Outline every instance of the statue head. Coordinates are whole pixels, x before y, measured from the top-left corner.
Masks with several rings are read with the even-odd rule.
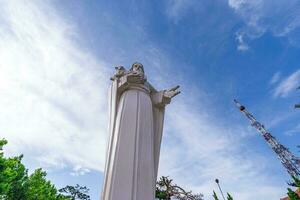
[[[115,66],[116,72],[115,76],[118,77],[120,77],[124,75],[126,71],[124,67],[122,66],[117,66],[116,68]]]
[[[117,74],[122,74],[120,73],[124,74],[126,70],[125,69],[123,66],[118,66],[116,67],[115,67]]]
[[[133,63],[131,68],[130,71],[134,72],[138,72],[144,74],[144,68],[142,64],[138,62],[134,62],[136,63]]]

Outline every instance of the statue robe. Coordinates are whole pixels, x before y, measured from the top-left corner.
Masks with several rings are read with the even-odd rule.
[[[114,79],[110,88],[109,101],[109,137],[105,169],[105,174],[102,195],[102,200],[153,200],[155,197],[155,188],[159,159],[160,146],[161,142],[164,116],[164,106],[166,102],[163,102],[163,91],[158,92],[148,83],[133,84],[128,82],[126,76]]]

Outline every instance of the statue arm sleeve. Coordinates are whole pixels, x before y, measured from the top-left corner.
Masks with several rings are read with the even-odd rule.
[[[154,143],[154,152],[155,170],[155,175],[157,179],[157,174],[159,162],[160,149],[162,137],[163,129],[164,117],[165,109],[166,108],[162,107],[153,106],[153,117]]]
[[[165,105],[170,103],[171,102],[171,98],[168,98],[164,96],[164,90],[162,91],[156,92],[152,92],[151,94],[151,98],[154,106],[160,108],[166,107],[165,106]]]

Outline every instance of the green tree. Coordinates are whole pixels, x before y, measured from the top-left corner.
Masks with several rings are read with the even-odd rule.
[[[297,193],[292,190],[293,189],[288,188],[288,193],[287,193],[289,198],[291,199],[289,200],[300,200],[300,198]],[[289,184],[296,187],[299,189],[300,189],[300,179],[297,177],[292,177],[293,181],[293,182]]]
[[[293,179],[293,183],[296,187],[300,188],[300,179],[297,177],[292,177]]]
[[[26,188],[27,189],[26,194],[27,199],[46,200],[56,200],[59,194],[58,193],[56,188],[55,187],[50,181],[46,180],[46,177],[47,173],[41,169],[36,169],[28,178],[26,184],[27,185]],[[69,198],[65,198],[63,199],[67,199]],[[59,197],[62,198],[62,197],[63,196]]]
[[[181,187],[175,184],[173,184],[173,180],[168,178],[169,177],[162,176],[156,184],[156,198],[160,199],[161,200],[169,200],[173,199],[186,200],[203,200],[203,195],[201,194],[192,194],[192,191],[186,191]]]
[[[37,169],[30,175],[28,175],[28,171],[22,162],[23,155],[8,158],[4,157],[3,148],[8,142],[4,139],[0,139],[0,200],[75,200],[73,199],[89,200],[89,196],[87,194],[88,190],[86,187],[82,187],[78,185],[74,186],[68,186],[68,188],[74,188],[77,192],[74,199],[72,193],[68,196],[62,195],[50,181],[46,179],[47,173],[41,169]]]
[[[292,189],[288,188],[288,193],[287,193],[289,198],[291,199],[289,200],[300,200],[299,196],[295,193]]]
[[[0,139],[0,156],[3,156],[3,151],[2,153],[3,147],[3,146],[7,144],[7,140],[3,139]]]
[[[5,158],[2,149],[5,144],[7,144],[6,140],[2,139],[1,141],[0,139],[0,147],[1,151],[0,156],[0,196],[2,199],[13,200],[25,199],[23,198],[26,194],[26,182],[28,177],[27,176],[27,170],[23,164],[21,162],[23,155],[10,158]]]
[[[87,187],[83,186],[81,186],[77,184],[76,186],[69,186],[69,185],[59,190],[59,192],[64,193],[66,194],[64,195],[72,200],[78,200],[76,199],[85,200],[90,200],[90,196],[88,194],[89,189]]]

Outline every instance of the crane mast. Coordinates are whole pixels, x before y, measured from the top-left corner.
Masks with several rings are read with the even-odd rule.
[[[294,108],[300,108],[300,103],[296,104],[295,104]]]
[[[274,136],[269,132],[265,129],[264,125],[259,122],[255,118],[251,113],[246,110],[245,106],[241,105],[236,99],[234,101],[237,107],[248,119],[253,127],[256,128],[263,137],[268,144],[276,154],[278,158],[287,171],[291,176],[300,176],[300,159],[294,156],[288,149],[278,142]]]
[[[295,104],[294,108],[295,107],[296,108],[300,108],[300,102],[299,104]],[[300,90],[300,86],[296,89]]]

